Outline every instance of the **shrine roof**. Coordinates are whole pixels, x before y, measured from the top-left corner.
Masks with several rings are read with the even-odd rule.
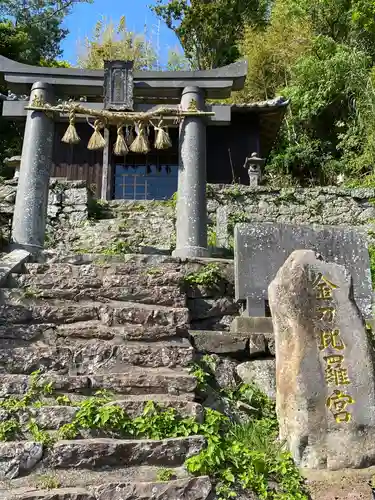
[[[191,86],[196,86],[205,90],[207,99],[223,99],[229,97],[233,90],[239,90],[243,88],[247,72],[247,61],[240,61],[230,65],[216,69],[204,71],[179,71],[175,72],[163,71],[134,71],[134,97],[145,100],[161,98],[165,103],[166,99],[172,103],[180,99],[182,89]],[[28,94],[32,85],[38,81],[49,83],[55,86],[57,95],[66,96],[86,95],[89,101],[94,97],[102,99],[104,78],[104,70],[89,70],[74,68],[52,68],[26,65],[0,56],[0,74],[9,89],[16,94]]]
[[[267,157],[274,144],[280,129],[281,125],[290,102],[289,100],[282,96],[277,97],[269,100],[250,103],[228,105],[231,109],[231,114],[244,115],[242,116],[258,114],[259,123],[259,131],[260,149],[264,157]]]

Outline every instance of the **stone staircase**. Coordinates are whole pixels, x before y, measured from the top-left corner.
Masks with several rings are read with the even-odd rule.
[[[108,255],[117,253],[170,254],[175,245],[175,233],[174,206],[171,201],[141,201],[137,202],[121,201],[112,201],[102,204],[98,202],[89,208],[89,220],[78,220],[59,218],[59,223],[48,228],[48,238],[51,242],[54,249],[58,249],[65,253],[70,251],[82,253],[103,253]]]
[[[186,459],[204,449],[205,441],[201,436],[182,437],[158,440],[144,439],[118,439],[85,429],[78,439],[55,440],[48,446],[29,435],[26,423],[32,419],[41,431],[54,436],[62,426],[71,422],[79,410],[78,403],[99,391],[110,391],[114,399],[107,404],[121,406],[130,417],[140,416],[149,400],[165,408],[174,408],[182,416],[202,420],[203,408],[194,401],[196,381],[186,369],[195,356],[188,332],[190,318],[186,293],[181,283],[187,269],[175,259],[161,256],[129,255],[121,261],[106,263],[100,259],[90,263],[74,258],[67,262],[31,263],[25,264],[20,274],[11,274],[1,291],[0,312],[0,397],[3,402],[10,398],[20,399],[33,385],[33,372],[40,370],[38,383],[51,389],[44,393],[40,403],[29,408],[19,419],[25,426],[22,441],[0,441],[0,498],[6,500],[204,500],[210,498],[211,484],[208,477],[191,477],[183,466]],[[0,424],[10,418],[7,410],[0,406]],[[169,480],[160,481],[160,471],[169,468]],[[60,403],[56,403],[55,393],[59,393]],[[71,403],[64,406],[64,398]]]

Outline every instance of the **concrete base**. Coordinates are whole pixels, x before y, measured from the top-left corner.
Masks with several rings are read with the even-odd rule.
[[[231,324],[230,329],[231,334],[239,334],[262,333],[273,333],[273,329],[272,318],[268,317],[250,317],[240,316],[235,318]]]
[[[209,257],[210,253],[208,249],[203,247],[191,246],[189,247],[177,248],[172,252],[172,256],[174,257],[181,258],[190,258],[205,257]]]

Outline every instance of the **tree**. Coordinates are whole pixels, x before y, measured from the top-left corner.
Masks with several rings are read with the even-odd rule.
[[[0,4],[0,19],[13,25],[14,33],[17,33],[18,39],[22,39],[18,47],[18,53],[16,59],[21,62],[25,62],[29,64],[38,64],[41,58],[48,61],[58,58],[62,54],[60,46],[61,42],[68,34],[68,30],[61,28],[62,19],[67,15],[74,4],[84,2],[92,3],[92,0],[2,0]],[[4,56],[8,53],[2,53]]]
[[[96,23],[92,38],[85,38],[83,53],[79,58],[79,66],[83,68],[92,69],[104,68],[104,60],[118,59],[134,61],[134,68],[142,70],[154,68],[156,63],[156,54],[150,43],[143,34],[137,34],[127,30],[125,17],[122,17],[117,26],[111,21],[108,21],[104,18]]]
[[[289,84],[292,68],[302,55],[310,52],[313,42],[313,35],[311,23],[306,19],[291,17],[285,7],[284,0],[276,0],[267,27],[263,30],[258,30],[249,24],[245,26],[242,40],[239,44],[240,55],[248,61],[248,73],[244,89],[233,94],[231,102],[250,102],[256,100],[263,100],[275,97],[279,89]]]
[[[68,32],[60,27],[65,16],[74,4],[83,1],[91,2],[88,0],[1,0],[0,5],[0,54],[11,59],[33,65],[52,66],[66,66],[67,63],[55,60],[61,55],[60,44]],[[4,120],[1,116],[0,121],[0,171],[4,174],[3,161],[5,157],[20,154],[22,145],[23,127],[20,123]],[[7,93],[6,86],[1,86],[0,92]]]
[[[156,5],[151,7],[154,13],[165,22],[167,26],[175,32],[193,69],[209,69],[219,67],[233,62],[240,56],[237,44],[242,35],[244,24],[247,23],[256,26],[264,26],[267,16],[268,0],[170,0],[166,4],[164,0],[156,0]]]
[[[166,68],[167,71],[180,71],[189,70],[190,66],[189,62],[185,56],[181,53],[178,47],[169,50],[168,55],[168,60]]]
[[[374,82],[375,24],[373,20],[374,3],[363,0],[345,0],[338,2],[331,0],[275,0],[269,22],[263,31],[255,31],[252,26],[246,26],[240,49],[242,56],[249,60],[249,74],[244,91],[231,96],[233,101],[248,101],[275,97],[280,94],[289,97],[291,102],[277,145],[267,167],[268,172],[274,179],[309,184],[335,182],[338,174],[344,173],[347,178],[354,178],[372,171],[375,160],[375,99]]]

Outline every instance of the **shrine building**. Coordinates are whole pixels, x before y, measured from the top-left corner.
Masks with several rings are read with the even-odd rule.
[[[127,98],[131,97],[131,110],[143,112],[153,110],[163,106],[179,107],[184,89],[199,88],[202,107],[214,114],[205,118],[198,140],[201,144],[200,156],[204,155],[207,183],[249,183],[248,171],[244,168],[245,160],[255,153],[261,158],[266,159],[272,147],[288,103],[282,98],[258,103],[239,105],[209,104],[207,102],[228,98],[232,92],[243,88],[247,72],[246,62],[238,62],[223,68],[206,71],[157,72],[153,71],[126,71]],[[51,177],[72,180],[86,180],[92,187],[98,198],[131,200],[164,199],[170,198],[178,189],[179,157],[179,124],[171,119],[167,124],[172,147],[165,149],[154,149],[154,129],[147,130],[150,140],[150,149],[147,154],[129,151],[126,155],[116,155],[113,148],[116,141],[116,127],[110,126],[102,131],[106,142],[104,149],[88,150],[87,146],[92,130],[85,117],[77,115],[75,125],[77,133],[81,140],[78,144],[67,144],[62,141],[68,122],[68,114],[62,114],[54,118]],[[3,105],[2,113],[5,118],[25,122],[28,113],[25,107],[28,103],[32,86],[37,82],[48,84],[53,95],[51,104],[77,101],[87,108],[99,110],[105,106],[105,71],[70,68],[50,68],[25,65],[0,56],[0,74],[4,84],[9,90]],[[110,73],[107,79],[107,91],[112,82]],[[117,94],[117,101],[126,94]]]

